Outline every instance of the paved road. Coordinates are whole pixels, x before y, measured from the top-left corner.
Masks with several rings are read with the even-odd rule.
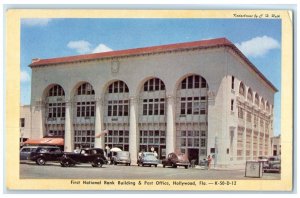
[[[31,179],[35,178],[50,179],[189,179],[193,180],[210,179],[214,180],[219,179],[241,180],[250,179],[258,179],[256,178],[246,178],[244,170],[202,170],[198,168],[194,168],[184,169],[183,167],[173,168],[164,168],[160,166],[156,168],[152,166],[152,167],[125,166],[121,165],[105,165],[101,168],[95,168],[88,164],[83,164],[72,167],[65,168],[60,166],[60,164],[56,163],[48,163],[43,166],[39,166],[32,162],[22,162],[20,165],[20,179]],[[280,174],[274,173],[265,173],[261,179],[280,179]]]

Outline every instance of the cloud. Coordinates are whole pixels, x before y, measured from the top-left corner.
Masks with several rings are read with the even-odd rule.
[[[76,50],[79,54],[89,53],[91,50],[91,45],[88,41],[82,40],[78,40],[80,41],[70,41],[67,45],[68,48]]]
[[[253,38],[250,40],[235,44],[246,56],[257,57],[262,57],[266,54],[271,50],[280,48],[280,46],[279,42],[271,37],[265,36],[261,36],[263,37],[257,37]]]
[[[52,19],[46,18],[33,18],[31,19],[22,19],[22,23],[23,25],[32,26],[44,26],[48,25],[49,22],[53,20]]]
[[[92,52],[92,53],[96,53],[103,52],[114,51],[112,49],[108,47],[104,44],[102,44],[102,43],[98,45]]]
[[[29,82],[31,79],[30,74],[26,71],[21,71],[21,77],[20,75],[21,81],[22,82]]]
[[[71,49],[76,50],[76,52],[80,54],[91,53],[95,53],[104,52],[113,51],[112,49],[105,45],[106,44],[101,43],[97,46],[94,48],[92,48],[92,44],[90,42],[83,40],[80,40],[76,41],[70,41],[67,45],[67,47]]]

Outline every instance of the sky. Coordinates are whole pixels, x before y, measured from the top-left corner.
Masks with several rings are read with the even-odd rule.
[[[247,57],[266,77],[279,91],[275,94],[274,127],[274,135],[280,134],[280,108],[281,80],[281,19],[126,19],[122,19],[22,19],[21,24],[21,105],[30,104],[31,80],[31,70],[28,66],[33,58],[49,58],[118,50],[184,42],[196,41],[201,40],[225,37],[237,46]]]

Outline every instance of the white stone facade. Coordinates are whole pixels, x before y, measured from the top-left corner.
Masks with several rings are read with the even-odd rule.
[[[201,160],[209,155],[213,155],[215,159],[214,164],[219,167],[236,166],[244,164],[246,160],[255,159],[260,155],[270,155],[270,139],[273,135],[273,107],[276,88],[263,76],[250,63],[229,41],[219,43],[217,38],[207,45],[200,42],[199,47],[181,47],[157,51],[154,50],[146,53],[138,53],[133,50],[122,56],[115,52],[111,52],[105,57],[87,59],[83,56],[77,56],[76,60],[71,57],[64,59],[47,59],[45,63],[37,61],[31,64],[32,72],[32,91],[31,96],[32,116],[36,116],[35,126],[39,129],[32,131],[31,138],[47,136],[49,132],[65,138],[65,150],[70,151],[81,144],[88,147],[94,147],[116,146],[130,151],[133,163],[137,158],[137,154],[141,149],[148,150],[153,147],[162,158],[168,153],[178,150],[188,154],[191,159]],[[106,130],[108,131],[99,138],[94,137]]]

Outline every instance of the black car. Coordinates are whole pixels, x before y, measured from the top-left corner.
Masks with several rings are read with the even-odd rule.
[[[63,154],[63,152],[60,147],[52,146],[39,146],[35,151],[31,152],[29,156],[29,160],[34,161],[39,165],[45,165],[47,161],[59,161]]]
[[[60,162],[62,167],[69,167],[77,165],[75,164],[86,163],[92,163],[90,164],[94,167],[102,167],[103,164],[107,164],[108,161],[107,160],[104,154],[104,153],[103,149],[97,148],[83,148],[85,149],[81,149],[79,153],[68,153],[66,152],[62,155],[61,160]]]

